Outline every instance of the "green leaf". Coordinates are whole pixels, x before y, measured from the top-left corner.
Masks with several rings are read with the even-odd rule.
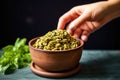
[[[29,46],[27,45],[26,44],[27,39],[25,38],[22,39],[18,38],[17,38],[14,44],[15,45],[8,45],[2,48],[2,53],[3,53],[0,57],[0,72],[2,72],[4,74],[9,74],[13,72],[17,69],[22,68],[28,66],[28,65],[31,61],[31,58],[29,52]]]
[[[15,71],[16,70],[16,66],[13,64],[8,64],[6,69],[5,69],[3,73],[5,74],[9,74]]]
[[[4,47],[3,46],[2,51],[11,51],[13,49],[13,45],[8,45]]]

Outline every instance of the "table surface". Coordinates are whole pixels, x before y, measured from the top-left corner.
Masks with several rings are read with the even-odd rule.
[[[76,74],[72,76],[66,78],[62,78],[58,80],[120,80],[120,50],[83,50],[83,54],[81,60],[80,59],[81,66],[81,70]],[[0,73],[0,80],[56,80],[58,79],[51,78],[47,78],[39,76],[35,74],[31,71],[29,67],[24,68],[16,70],[14,73],[8,75],[4,75]]]

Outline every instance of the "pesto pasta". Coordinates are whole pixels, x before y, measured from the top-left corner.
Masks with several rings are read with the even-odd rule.
[[[34,44],[33,43],[33,47],[44,50],[50,50],[54,51],[59,50],[67,50],[75,48],[79,46],[80,44],[80,42],[78,40],[71,36],[69,34],[66,30],[52,30],[54,31],[50,31],[43,36],[38,38]]]

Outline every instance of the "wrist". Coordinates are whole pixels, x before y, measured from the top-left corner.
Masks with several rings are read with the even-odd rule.
[[[120,17],[120,0],[108,0],[108,6],[109,10],[108,8],[109,11],[108,11],[111,15],[114,19],[115,18]]]

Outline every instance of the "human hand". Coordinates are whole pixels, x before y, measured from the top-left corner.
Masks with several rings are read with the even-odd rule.
[[[120,8],[117,4],[117,7],[116,5],[114,6],[112,1],[114,1],[112,0],[108,1],[103,1],[89,4],[78,6],[77,6],[73,8],[62,16],[61,16],[59,20],[57,29],[64,29],[66,25],[66,27],[67,31],[73,36],[77,38],[79,38],[83,40],[83,41],[87,41],[88,39],[88,37],[90,34],[98,29],[111,20],[117,17],[118,17],[118,15],[120,12],[114,12],[119,9],[120,9]],[[112,2],[112,5],[111,3]]]

